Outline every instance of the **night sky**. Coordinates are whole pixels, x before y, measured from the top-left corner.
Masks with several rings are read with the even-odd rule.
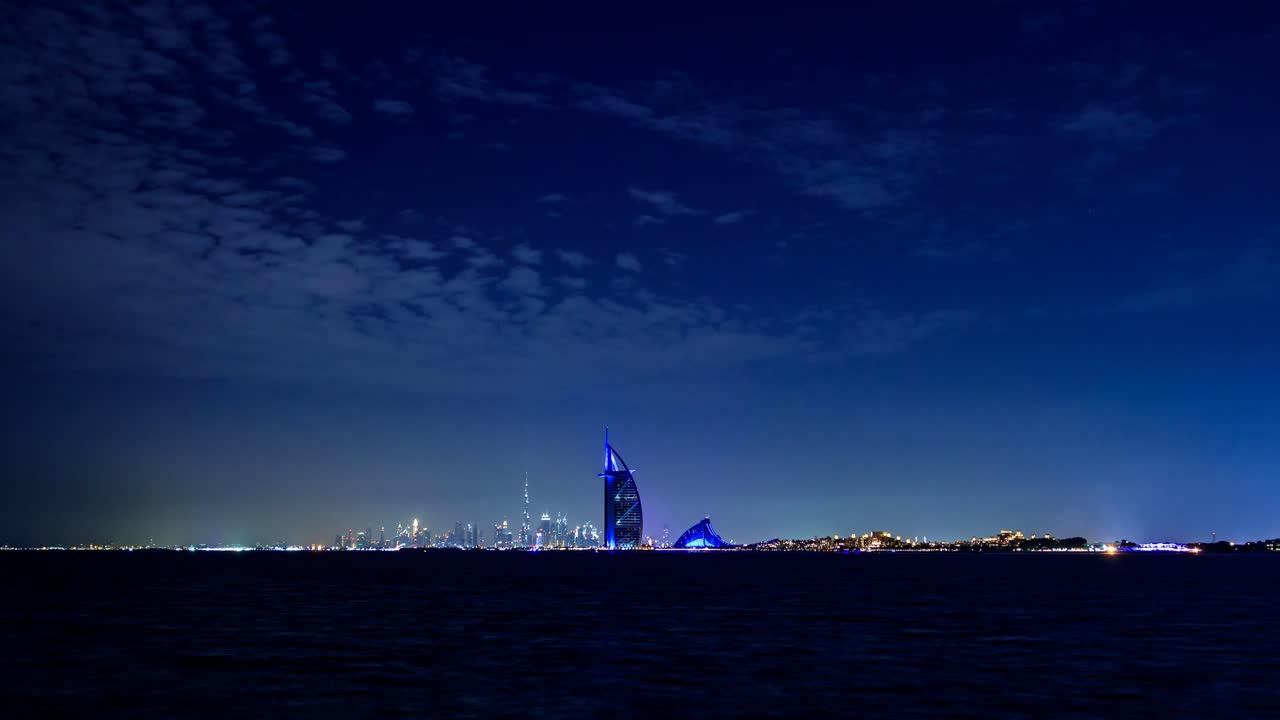
[[[520,518],[523,474],[529,472],[533,510],[600,524],[603,426],[637,476],[649,535],[677,534],[706,515],[736,542],[878,529],[940,539],[1012,529],[1112,540],[1254,539],[1280,533],[1280,21],[1269,3],[1224,3],[1183,14],[1171,3],[981,3],[783,4],[697,12],[686,4],[486,5],[182,3],[6,2],[0,27],[0,209],[4,392],[0,542],[328,542],[339,532],[418,518],[434,530]]]

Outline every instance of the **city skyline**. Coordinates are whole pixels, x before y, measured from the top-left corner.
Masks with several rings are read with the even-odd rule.
[[[484,548],[516,550],[563,549],[632,550],[642,548],[672,548],[681,549],[770,547],[779,542],[804,544],[823,540],[872,541],[904,542],[904,536],[881,530],[840,532],[828,529],[808,534],[754,538],[738,544],[720,537],[711,526],[710,515],[701,519],[671,543],[668,524],[664,522],[661,536],[644,532],[643,523],[632,523],[637,540],[628,535],[620,542],[598,529],[590,519],[574,525],[571,531],[568,517],[558,510],[553,521],[549,510],[544,510],[536,524],[527,519],[530,500],[528,471],[523,477],[523,530],[512,526],[508,516],[494,523],[491,535],[486,535],[483,524],[454,521],[452,531],[431,531],[431,522],[420,522],[422,515],[414,515],[411,520],[398,522],[389,538],[386,525],[372,524],[357,532],[357,523],[336,534],[332,544],[309,540],[288,539],[282,536],[227,542],[181,542],[157,543],[152,536],[146,542],[103,538],[64,545],[45,537],[44,542],[15,545],[0,537],[0,547],[58,547],[73,546],[95,548],[129,547],[195,547],[329,549],[357,550],[362,549],[461,549]],[[608,527],[610,519],[625,521],[630,513],[609,502],[610,494],[630,484],[634,498],[634,483],[629,470],[609,442],[606,427],[605,448],[605,471],[597,476],[605,481],[604,527]],[[1021,529],[1002,530],[992,535],[970,535],[968,542],[998,545],[1010,539],[1064,537],[1043,531],[1023,533]],[[1272,551],[1280,539],[1246,539],[1220,538],[1212,531],[1208,543],[1263,544]],[[1159,549],[1168,544],[1204,543],[1205,538],[1166,537],[1157,540],[1140,538],[1150,549]],[[929,545],[928,535],[906,535],[904,549]],[[1095,546],[1130,541],[1119,535],[1107,541],[1068,534],[1069,539],[1091,541]],[[966,543],[966,537],[941,537],[934,533],[935,544]],[[446,528],[449,523],[442,522],[435,527]]]
[[[0,543],[118,540],[235,544],[281,536],[331,542],[335,533],[416,515],[442,530],[461,520],[485,529],[506,515],[515,534],[535,534],[543,512],[602,523],[598,430],[608,424],[632,464],[648,536],[711,516],[724,539],[791,538],[886,527],[910,536],[959,537],[1002,526],[1099,538],[1266,539],[1280,531],[1280,331],[1280,223],[1274,214],[1280,97],[1262,90],[1276,77],[1280,12],[1265,3],[1216,14],[1148,2],[1081,2],[1054,9],[995,2],[899,7],[788,6],[723,14],[708,8],[431,4],[367,13],[313,3],[0,3],[5,140],[0,149],[0,306],[5,407],[0,414]],[[533,477],[533,505],[519,506],[524,473]]]

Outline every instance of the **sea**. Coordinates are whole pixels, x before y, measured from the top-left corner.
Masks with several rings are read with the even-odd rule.
[[[1280,556],[1200,556],[1188,555],[672,552],[457,552],[0,552],[0,670],[3,718],[512,718],[637,719],[703,718],[1280,718]]]

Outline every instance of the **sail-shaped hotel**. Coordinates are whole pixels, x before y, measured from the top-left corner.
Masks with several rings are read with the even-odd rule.
[[[604,546],[608,549],[633,549],[641,546],[643,527],[641,500],[632,473],[610,443],[606,427],[605,434],[605,470],[597,476],[605,480],[604,489]]]

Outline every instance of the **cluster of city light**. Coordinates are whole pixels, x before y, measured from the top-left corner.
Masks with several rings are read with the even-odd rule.
[[[954,541],[931,541],[926,537],[905,537],[881,530],[801,539],[778,539],[738,546],[727,541],[716,549],[741,551],[832,552],[1061,552],[1117,554],[1126,553],[1159,553],[1206,554],[1229,552],[1280,552],[1280,538],[1239,544],[1225,541],[1212,543],[1134,542],[1089,543],[1082,537],[1064,538],[1003,530],[994,535]],[[524,535],[534,541],[524,546],[509,533],[501,532],[508,527],[506,523],[495,524],[494,539],[482,545],[460,540],[467,534],[478,539],[479,535],[460,522],[452,533],[434,535],[416,522],[401,527],[393,541],[369,544],[356,541],[354,533],[332,545],[319,543],[304,545],[281,543],[253,545],[186,545],[168,546],[97,543],[67,546],[53,545],[30,547],[0,546],[0,550],[83,551],[125,551],[170,550],[193,552],[239,553],[253,551],[296,552],[432,550],[459,549],[533,551],[550,550],[600,550],[599,535],[589,522],[566,531],[567,523],[561,522]],[[668,549],[673,547],[664,531],[661,541],[648,538],[636,550]],[[703,549],[711,547],[705,536],[689,537],[683,548]]]
[[[837,534],[809,539],[780,539],[747,546],[743,549],[774,551],[838,552],[981,552],[985,551],[1048,552],[1099,552],[1103,547],[1089,544],[1084,538],[1057,538],[1047,533],[1026,535],[1020,530],[1002,530],[993,535],[954,541],[930,541],[928,537],[906,537],[882,530],[859,533],[855,532],[843,537]]]
[[[1202,549],[1178,543],[1159,542],[1157,543],[1125,544],[1111,544],[1103,545],[1101,549],[1104,553],[1113,554],[1121,552],[1149,552],[1172,553],[1199,553]]]

